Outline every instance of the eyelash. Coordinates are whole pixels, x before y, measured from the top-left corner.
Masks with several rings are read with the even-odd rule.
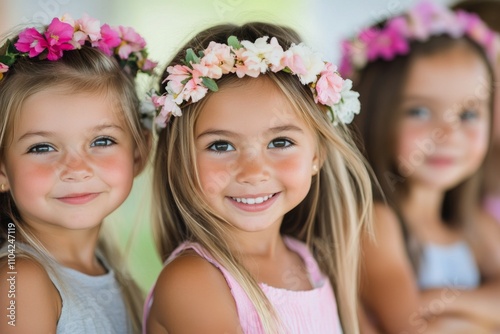
[[[53,145],[46,143],[37,143],[37,144],[30,146],[27,151],[28,154],[44,154],[52,152],[57,151],[54,147]],[[117,142],[112,138],[107,136],[103,136],[97,138],[93,140],[90,146],[91,147],[107,147],[115,145]],[[107,142],[106,143],[105,145],[94,145],[98,142],[103,140]],[[42,149],[41,151],[39,150]]]
[[[101,136],[103,137],[99,137],[92,141],[91,145],[89,146],[94,147],[106,147],[111,146],[116,144],[116,142],[113,138],[106,136]],[[102,145],[94,145],[95,143],[99,141],[104,141],[102,140],[108,141],[112,144]]]
[[[234,151],[235,150],[234,145],[227,141],[223,140],[218,140],[211,143],[207,146],[207,150],[212,151],[217,154],[222,154],[228,152]],[[268,144],[268,148],[272,149],[276,149],[285,150],[295,146],[295,142],[288,138],[284,137],[279,137],[270,141],[270,143]],[[218,150],[216,149],[216,145],[224,145],[227,147],[229,146],[233,149],[229,150]],[[269,147],[271,144],[275,145],[277,141],[286,142],[285,146],[277,147]]]
[[[273,148],[284,150],[288,149],[294,146],[295,146],[295,142],[288,138],[284,137],[278,137],[280,138],[276,138],[271,141],[270,144],[274,142],[280,141],[283,142],[287,142],[288,144],[284,146],[280,147],[275,147]]]
[[[32,154],[43,154],[51,152],[56,151],[54,147],[52,145],[45,143],[39,143],[34,145],[33,145],[28,148],[27,153]],[[48,149],[50,150],[38,151],[41,148]]]

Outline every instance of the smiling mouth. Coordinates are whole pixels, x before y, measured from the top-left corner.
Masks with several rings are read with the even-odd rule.
[[[233,200],[239,203],[248,204],[250,205],[259,204],[263,203],[272,198],[275,194],[274,192],[273,194],[264,196],[262,197],[248,198],[230,197]]]

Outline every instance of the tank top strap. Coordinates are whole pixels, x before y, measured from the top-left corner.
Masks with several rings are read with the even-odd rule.
[[[310,276],[310,280],[314,287],[321,286],[324,282],[324,276],[321,271],[319,267],[317,262],[311,252],[308,246],[303,242],[288,236],[284,236],[284,241],[287,247],[291,250],[296,253],[301,257],[304,262],[307,271]]]
[[[236,280],[203,246],[198,243],[194,242],[185,241],[177,247],[165,261],[163,266],[167,265],[175,259],[186,250],[193,250],[201,257],[209,262],[221,272],[228,285],[235,300],[239,316],[241,322],[246,324],[246,315],[251,314],[255,312],[254,307],[252,303],[243,289]],[[154,284],[146,298],[144,306],[143,319],[143,333],[146,333],[146,320],[153,301]]]

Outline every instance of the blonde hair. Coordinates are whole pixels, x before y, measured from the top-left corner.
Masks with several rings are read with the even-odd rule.
[[[338,301],[341,319],[345,332],[352,333],[359,332],[356,314],[359,246],[359,237],[361,230],[369,222],[372,205],[370,179],[363,159],[352,140],[348,129],[342,125],[336,127],[332,125],[323,106],[316,104],[309,88],[302,85],[298,79],[285,72],[265,74],[291,103],[296,111],[315,133],[322,165],[319,173],[313,177],[311,188],[305,199],[295,208],[285,215],[281,228],[282,233],[292,236],[307,243],[323,271],[330,279]],[[196,122],[210,96],[185,108],[182,117],[176,117],[160,132],[157,145],[153,173],[154,208],[153,219],[155,240],[161,257],[164,261],[174,249],[186,240],[198,242],[210,252],[235,278],[246,292],[256,308],[266,333],[279,332],[279,322],[272,306],[254,279],[241,263],[237,255],[230,252],[227,240],[231,237],[228,231],[229,223],[217,215],[204,200],[195,166],[197,165],[194,146],[194,130]],[[264,23],[249,23],[240,27],[231,25],[217,26],[202,33],[186,46],[197,50],[208,45],[209,41],[224,42],[231,34],[242,40],[252,40],[264,36],[274,36],[284,48],[300,41],[296,33],[289,29]],[[234,76],[228,75],[217,81],[220,89],[233,84],[244,84],[244,79],[238,79]],[[172,62],[183,56],[180,52]]]
[[[0,160],[5,159],[5,152],[12,140],[13,135],[12,130],[17,119],[23,103],[27,98],[50,87],[60,87],[67,90],[69,95],[72,92],[95,92],[113,97],[122,112],[121,116],[131,133],[136,146],[141,156],[141,160],[145,165],[148,155],[148,142],[140,122],[139,102],[135,89],[133,78],[122,70],[117,62],[96,49],[90,47],[82,46],[80,50],[66,51],[63,57],[57,61],[52,61],[24,58],[19,58],[0,82]],[[8,224],[15,222],[19,240],[31,246],[38,254],[34,255],[27,253],[18,255],[30,257],[41,263],[47,270],[51,270],[50,262],[54,260],[43,245],[22,221],[13,199],[9,192],[0,193],[0,248],[6,243]],[[98,252],[103,255],[106,261],[113,268],[117,280],[121,287],[131,321],[134,333],[140,331],[141,313],[143,298],[140,290],[117,259],[118,251],[107,239],[101,236],[98,246]]]

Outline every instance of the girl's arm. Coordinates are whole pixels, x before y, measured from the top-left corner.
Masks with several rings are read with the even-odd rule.
[[[491,217],[481,212],[478,221],[478,233],[475,245],[477,259],[483,279],[481,286],[476,289],[466,290],[462,290],[450,288],[447,292],[443,289],[437,290],[430,290],[423,293],[422,305],[432,305],[434,302],[434,308],[443,313],[456,314],[468,317],[493,328],[500,329],[500,225]],[[428,306],[429,316],[433,316],[432,311]]]
[[[358,308],[358,317],[359,323],[360,333],[367,334],[382,334],[375,327],[373,323],[370,320],[366,313],[366,312],[362,306],[363,305],[359,305]]]
[[[374,237],[365,235],[363,242],[363,258],[361,272],[361,295],[366,308],[372,312],[383,333],[420,333],[425,330],[428,324],[419,312],[419,289],[405,249],[403,235],[397,217],[390,208],[377,202],[374,207]]]
[[[240,327],[239,320],[235,303],[226,281],[221,272],[207,261],[192,252],[179,257],[164,267],[157,281],[153,294],[153,301],[149,315],[146,321],[148,334],[217,333],[225,333],[229,334],[242,333]]]
[[[0,263],[0,307],[1,311],[0,324],[0,333],[8,334],[13,333],[56,333],[56,327],[61,311],[61,300],[58,292],[49,277],[45,269],[39,264],[31,259],[23,258],[15,258],[15,268],[9,267],[8,263],[2,259]]]

